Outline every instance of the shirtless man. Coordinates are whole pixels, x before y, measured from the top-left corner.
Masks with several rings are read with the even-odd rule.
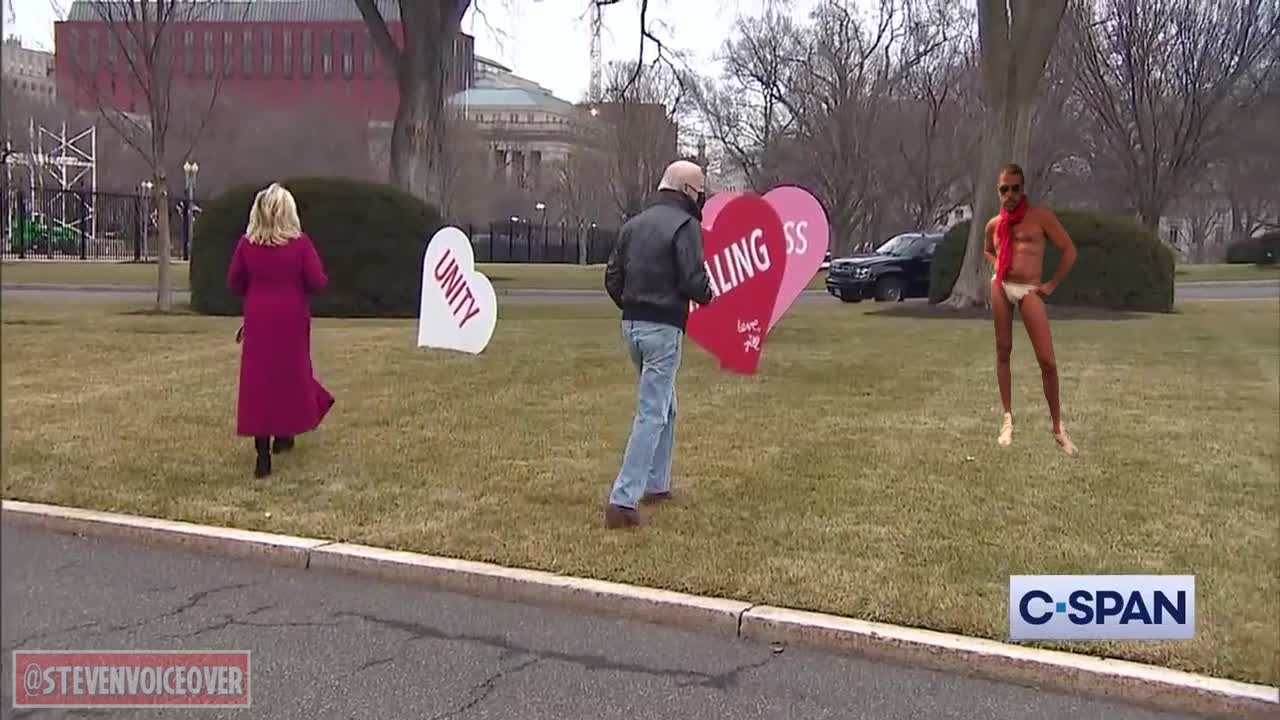
[[[1001,203],[1001,213],[986,224],[984,251],[987,260],[997,268],[990,287],[997,351],[997,378],[1004,411],[1003,422],[998,441],[1002,447],[1012,443],[1012,431],[1010,358],[1012,347],[1012,318],[1014,306],[1018,307],[1041,369],[1043,386],[1053,425],[1053,435],[1060,448],[1069,455],[1076,455],[1076,450],[1061,422],[1057,368],[1044,301],[1070,270],[1076,258],[1076,251],[1070,237],[1051,210],[1026,203],[1024,171],[1015,163],[1002,168],[997,187]],[[1052,278],[1048,282],[1040,283],[1046,239],[1062,252],[1062,258]]]

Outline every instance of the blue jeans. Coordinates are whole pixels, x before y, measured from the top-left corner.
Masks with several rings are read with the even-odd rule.
[[[669,492],[676,413],[675,381],[681,359],[683,334],[679,328],[661,323],[625,320],[623,324],[623,335],[630,359],[639,373],[637,409],[621,467],[613,485],[609,500],[610,504],[634,509],[645,492]]]

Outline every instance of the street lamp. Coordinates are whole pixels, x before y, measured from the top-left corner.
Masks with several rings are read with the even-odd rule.
[[[185,181],[184,228],[184,238],[183,259],[190,261],[190,251],[193,235],[194,190],[199,167],[198,163],[192,160],[186,160],[183,166]]]
[[[546,210],[547,206],[544,202],[538,201],[535,205],[535,211],[541,213],[541,233],[543,240],[543,255],[545,256],[547,249],[549,245],[547,233]]]
[[[144,251],[149,252],[150,218],[150,204],[151,194],[154,184],[151,180],[144,179],[140,184],[141,198],[140,237],[139,243],[135,248],[135,258],[140,258]]]

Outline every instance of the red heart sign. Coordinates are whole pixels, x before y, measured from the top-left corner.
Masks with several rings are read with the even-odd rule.
[[[704,260],[714,299],[704,308],[692,303],[687,328],[688,336],[720,361],[722,369],[747,374],[755,374],[784,275],[786,260],[786,241],[781,220],[768,201],[757,195],[741,195],[731,200],[717,215],[713,225],[703,231]]]

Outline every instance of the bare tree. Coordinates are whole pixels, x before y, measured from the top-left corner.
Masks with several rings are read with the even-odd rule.
[[[611,160],[603,151],[588,150],[577,152],[554,166],[556,185],[551,195],[560,220],[572,224],[611,221],[617,216],[609,181]]]
[[[796,142],[791,147],[804,152],[801,162],[813,169],[812,187],[825,202],[830,216],[835,253],[849,249],[857,235],[877,235],[884,220],[883,208],[875,201],[881,181],[874,159],[886,140],[884,130],[885,98],[891,97],[918,64],[946,44],[948,26],[924,21],[933,4],[908,0],[881,0],[874,20],[864,21],[849,0],[824,0],[813,12],[805,46],[787,74],[783,103],[794,122]]]
[[[986,221],[995,213],[995,196],[990,187],[999,167],[1010,162],[1028,165],[1033,110],[1048,59],[1057,39],[1059,26],[1066,10],[1067,0],[977,0],[982,87],[985,115],[982,130],[981,159],[974,166],[975,203],[965,254],[958,277],[944,305],[956,308],[988,304],[990,294],[989,267],[983,254]]]
[[[901,193],[886,193],[887,197],[901,197],[905,221],[912,229],[924,229],[936,223],[971,197],[970,181],[979,112],[977,97],[977,49],[972,41],[960,33],[966,19],[954,11],[960,7],[953,5],[939,13],[933,22],[947,24],[947,35],[956,39],[941,45],[904,74],[904,83],[891,100],[892,118],[889,133],[893,152],[878,160],[881,176],[892,179],[901,189]]]
[[[1131,205],[1145,225],[1154,231],[1170,203],[1193,184],[1227,132],[1255,101],[1268,76],[1275,71],[1275,44],[1280,34],[1280,4],[1273,0],[1077,0],[1068,25],[1078,90],[1110,157],[1119,163],[1130,192]]]
[[[441,157],[441,176],[440,209],[442,217],[473,220],[487,219],[490,213],[487,148],[478,127],[460,111],[447,109],[445,121],[445,135],[448,139]]]
[[[1260,231],[1280,229],[1280,134],[1276,130],[1280,125],[1280,77],[1273,77],[1269,91],[1249,112],[1243,113],[1222,145],[1223,151],[1216,166],[1221,186],[1231,210],[1231,236],[1234,241],[1249,237]]]
[[[800,30],[790,17],[769,7],[761,17],[740,17],[735,24],[732,36],[726,40],[721,52],[725,70],[719,81],[706,80],[694,86],[693,98],[712,136],[723,149],[726,159],[744,174],[748,182],[758,190],[766,189],[781,180],[779,149],[782,139],[793,129],[793,121],[784,101],[788,76],[800,58],[797,54],[805,45]]]
[[[1087,125],[1087,112],[1075,90],[1072,52],[1068,42],[1055,43],[1047,61],[1039,93],[1034,101],[1031,117],[1030,143],[1025,166],[1027,184],[1036,200],[1044,204],[1052,199],[1064,200],[1069,197],[1071,176],[1088,167],[1082,160]],[[1084,173],[1083,180],[1089,184],[1097,179],[1090,173]],[[1065,180],[1068,194],[1062,195],[1057,192]],[[987,184],[980,186],[982,192],[989,192],[990,180]]]
[[[678,155],[679,135],[678,115],[688,110],[684,100],[686,96],[682,79],[665,66],[655,65],[640,74],[638,82],[631,82],[635,75],[634,63],[611,63],[606,75],[604,91],[605,101],[597,106],[599,120],[604,124],[604,150],[612,160],[608,184],[618,213],[627,218],[641,211],[644,203],[656,187],[666,167]]]
[[[215,73],[203,87],[189,82],[180,91],[175,86],[175,66],[179,63],[174,40],[175,28],[200,18],[210,4],[185,0],[93,0],[91,7],[107,29],[103,63],[81,61],[80,47],[72,50],[78,90],[86,94],[98,108],[104,121],[143,159],[151,176],[158,224],[158,273],[156,309],[162,313],[172,310],[172,283],[170,275],[170,212],[169,171],[171,161],[179,165],[189,157],[206,124],[221,85],[221,73]],[[122,79],[141,101],[141,108],[123,109],[117,97]],[[175,141],[181,146],[175,155],[171,143]],[[90,45],[89,56],[94,55],[96,48]],[[228,53],[223,61],[231,62]]]
[[[359,9],[382,56],[395,72],[399,94],[390,147],[390,181],[395,185],[425,200],[440,200],[444,178],[442,163],[447,125],[445,118],[446,85],[453,58],[453,44],[471,0],[354,0]],[[390,9],[392,2],[397,2],[403,31],[403,45],[397,44],[389,29],[384,11]]]

